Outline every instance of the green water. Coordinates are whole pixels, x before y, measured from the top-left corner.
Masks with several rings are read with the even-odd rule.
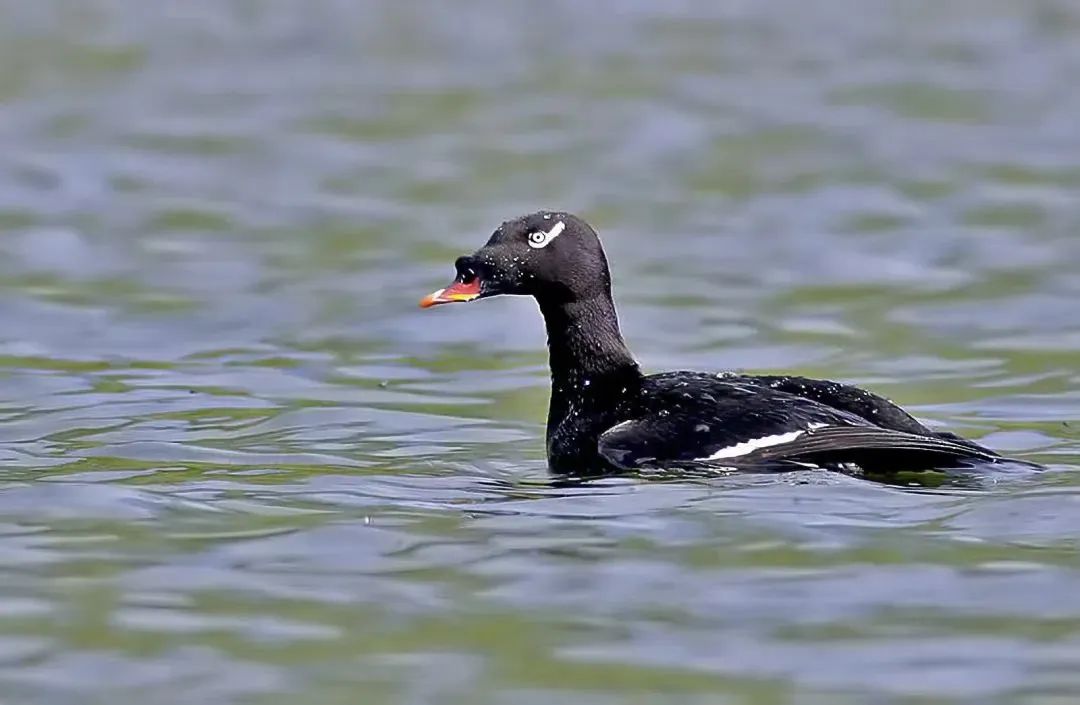
[[[1077,129],[1080,14],[1071,2],[596,3],[311,1],[12,2],[0,3],[0,699],[3,705],[365,703],[993,704],[1062,705],[1080,697],[1080,133]],[[999,473],[969,484],[943,478],[904,488],[818,472],[663,481],[632,477],[561,488],[549,482],[542,453],[547,384],[543,329],[531,301],[497,300],[421,313],[415,301],[450,278],[453,258],[482,244],[500,220],[544,206],[574,210],[601,229],[627,338],[646,369],[743,369],[820,375],[865,385],[902,403],[922,418],[1049,467],[1047,473]]]

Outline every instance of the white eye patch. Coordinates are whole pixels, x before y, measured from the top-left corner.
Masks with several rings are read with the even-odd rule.
[[[546,232],[542,231],[534,231],[528,234],[528,243],[531,248],[538,249],[545,247],[566,229],[563,221],[559,221]]]

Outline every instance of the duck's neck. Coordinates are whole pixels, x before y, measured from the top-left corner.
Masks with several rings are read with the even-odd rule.
[[[636,362],[624,342],[620,331],[616,312],[610,295],[598,295],[588,299],[569,301],[539,301],[547,329],[552,388],[548,422],[549,436],[565,416],[574,401],[611,393],[640,378],[640,373]]]

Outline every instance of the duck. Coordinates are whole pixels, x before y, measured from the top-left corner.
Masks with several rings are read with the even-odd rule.
[[[597,231],[583,219],[568,212],[543,210],[503,222],[480,249],[455,261],[456,276],[449,285],[422,298],[421,308],[468,302],[504,295],[531,296],[537,303],[546,328],[551,387],[546,426],[546,454],[550,471],[565,475],[597,475],[632,471],[780,469],[810,467],[864,474],[930,470],[1004,461],[996,452],[950,432],[933,430],[881,395],[847,384],[798,376],[689,371],[644,374],[624,341],[614,303],[609,265]]]

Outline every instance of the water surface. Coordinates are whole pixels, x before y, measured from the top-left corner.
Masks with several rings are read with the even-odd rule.
[[[600,2],[300,2],[60,0],[0,4],[0,701],[23,704],[526,703],[1061,704],[1080,695],[1080,201],[1080,93],[1080,14],[1070,2]],[[541,207],[574,209],[601,229],[627,337],[646,369],[743,369],[819,375],[870,386],[936,424],[1050,467],[1046,473],[998,473],[972,485],[943,478],[906,488],[823,473],[660,480],[629,477],[560,488],[548,480],[541,447],[548,388],[542,327],[531,301],[499,300],[421,313],[415,300],[451,277],[453,257],[479,246],[502,219]]]

